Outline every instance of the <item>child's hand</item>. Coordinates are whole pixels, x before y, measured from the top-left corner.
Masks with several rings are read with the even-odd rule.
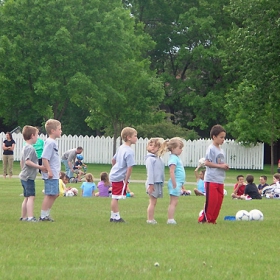
[[[49,171],[48,172],[48,179],[52,179],[53,178],[53,174],[51,170]]]
[[[40,170],[45,173],[47,173],[47,168],[44,166],[40,166]]]
[[[229,165],[225,163],[221,164],[220,163],[220,168],[227,170],[229,169]]]
[[[148,194],[152,194],[153,191],[154,193],[154,185],[149,185],[149,186],[147,190]]]

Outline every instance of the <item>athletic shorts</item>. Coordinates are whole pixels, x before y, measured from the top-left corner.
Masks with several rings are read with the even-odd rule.
[[[59,179],[45,179],[44,181],[45,191],[45,195],[58,195],[59,193]]]
[[[149,195],[154,197],[155,198],[163,198],[163,183],[155,183],[154,186],[154,191],[150,194],[147,192]]]
[[[23,193],[24,197],[36,196],[35,195],[35,181],[33,180],[28,179],[27,181],[21,180],[21,182],[23,189]]]
[[[172,183],[170,179],[168,182],[168,187],[169,195],[178,196],[182,195],[181,194],[181,189],[183,185],[184,184],[180,182],[176,182],[176,187],[174,190]]]
[[[120,182],[112,182],[112,198],[115,199],[125,199],[126,197],[126,193],[127,185],[129,184],[124,185],[124,182],[122,181]]]

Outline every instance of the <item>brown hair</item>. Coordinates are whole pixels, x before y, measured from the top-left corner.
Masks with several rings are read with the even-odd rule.
[[[254,182],[254,176],[252,175],[247,175],[246,180],[249,184]]]
[[[156,154],[159,157],[163,155],[167,150],[167,144],[169,140],[165,140],[162,138],[150,138],[147,144],[147,151],[150,152],[149,149],[149,144],[154,143],[156,147],[158,147],[159,148]]]
[[[56,130],[58,126],[61,126],[61,123],[57,120],[53,119],[49,119],[45,124],[45,128],[48,135],[52,134],[51,133],[52,128],[54,130]]]
[[[104,182],[105,186],[110,186],[110,184],[109,177],[107,172],[101,172],[100,176],[100,180]]]
[[[278,173],[276,173],[272,176],[279,181],[280,181],[280,174]]]
[[[167,143],[167,149],[172,152],[172,150],[178,147],[179,146],[181,148],[185,147],[184,146],[184,144],[181,138],[179,137],[173,137],[175,138],[171,138]]]
[[[137,132],[134,128],[129,127],[125,127],[121,132],[121,137],[124,142],[127,142],[128,139],[127,139],[130,135],[130,137],[133,136],[134,133],[138,133]]]
[[[93,182],[94,181],[94,177],[93,176],[91,173],[87,173],[85,177],[86,181],[89,182]]]
[[[214,125],[211,129],[210,133],[210,137],[212,140],[214,136],[218,136],[221,132],[226,132],[225,130],[221,125],[217,124],[218,125]]]
[[[38,130],[37,128],[32,126],[27,125],[23,127],[23,129],[22,134],[25,141],[30,140],[33,134],[34,136]]]

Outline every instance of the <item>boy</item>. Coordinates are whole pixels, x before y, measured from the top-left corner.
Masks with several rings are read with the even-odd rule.
[[[60,158],[58,152],[58,146],[56,140],[57,138],[61,137],[62,130],[61,129],[61,123],[57,120],[53,119],[49,119],[45,124],[45,128],[48,135],[44,148],[42,156],[42,161],[43,165],[47,170],[46,172],[42,172],[42,177],[44,181],[44,185],[45,189],[44,191],[45,195],[43,201],[41,211],[40,221],[49,221],[53,222],[54,221],[50,216],[51,208],[55,200],[58,196],[59,192],[59,176],[61,167]]]
[[[109,179],[112,184],[112,192],[111,211],[111,215],[110,222],[125,222],[120,216],[119,212],[118,201],[120,199],[126,199],[126,192],[128,183],[132,170],[132,169],[135,164],[134,156],[134,152],[130,145],[137,143],[137,131],[133,128],[129,127],[125,127],[121,133],[121,137],[124,142],[119,148],[114,156],[112,160],[112,167],[109,175]]]
[[[241,196],[244,195],[244,192],[246,185],[244,182],[244,176],[242,175],[238,175],[237,178],[237,182],[234,186],[234,191],[231,195],[233,199],[241,199]]]
[[[26,143],[22,150],[21,160],[20,161],[21,171],[19,175],[23,189],[24,201],[23,199],[22,206],[21,216],[20,220],[23,221],[35,222],[37,221],[33,213],[34,208],[35,192],[35,180],[37,173],[37,168],[43,171],[47,171],[44,167],[38,164],[38,160],[35,149],[32,145],[37,142],[38,135],[38,131],[36,127],[30,126],[24,126],[22,131],[23,137]]]
[[[254,181],[254,177],[251,175],[247,175],[246,180],[248,184],[246,185],[244,193],[244,196],[248,196],[252,199],[262,199],[261,195],[259,193],[257,186],[253,183]]]
[[[224,194],[224,187],[225,171],[229,169],[229,165],[225,163],[225,155],[223,151],[220,146],[223,144],[226,136],[226,132],[224,128],[220,125],[214,125],[210,132],[210,137],[213,141],[206,151],[205,162],[206,169],[205,176],[204,180],[205,184],[206,200],[203,213],[199,216],[198,221],[200,223],[211,223],[216,224],[216,220],[219,214],[223,200]]]
[[[260,184],[258,186],[258,190],[261,195],[262,193],[263,188],[268,187],[266,186],[270,186],[267,184],[267,176],[263,175],[261,175],[259,181],[260,179]]]
[[[77,174],[77,182],[81,182],[81,176],[86,174],[87,165],[82,162],[83,158],[84,157],[80,154],[78,154],[77,157],[77,162],[76,160],[73,168],[75,174]]]

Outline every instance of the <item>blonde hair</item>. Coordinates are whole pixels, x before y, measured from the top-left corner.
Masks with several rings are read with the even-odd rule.
[[[183,148],[184,146],[182,139],[183,138],[177,137],[173,137],[175,138],[171,138],[168,142],[167,145],[167,149],[172,152],[174,149],[178,147]]]
[[[105,186],[110,186],[110,184],[109,177],[107,172],[101,172],[100,176],[100,180],[104,182]]]
[[[91,173],[87,173],[85,177],[86,181],[89,182],[93,182],[94,181],[94,177],[93,176]]]
[[[23,127],[23,129],[22,134],[25,141],[28,140],[30,140],[32,135],[35,135],[38,130],[37,128],[32,126],[27,125]]]
[[[130,137],[134,135],[132,134],[135,134],[136,133],[137,135],[137,131],[133,128],[129,127],[125,127],[121,132],[121,137],[124,142],[127,142],[128,139],[127,139],[130,135]]]
[[[150,144],[154,143],[155,146],[158,147],[158,151],[156,152],[156,156],[161,157],[167,150],[167,146],[168,140],[164,140],[163,138],[150,138],[147,144],[147,151],[150,152],[149,147]]]
[[[45,128],[48,135],[52,133],[51,132],[52,128],[54,130],[58,129],[56,128],[62,125],[61,124],[58,120],[53,119],[49,119],[45,124]]]

